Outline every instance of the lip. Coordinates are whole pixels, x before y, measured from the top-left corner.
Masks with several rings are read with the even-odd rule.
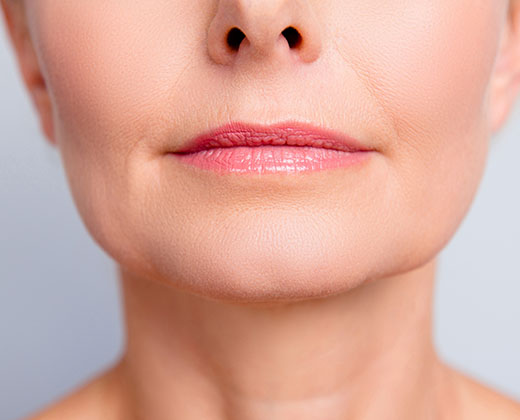
[[[231,122],[194,138],[175,151],[168,153],[179,161],[190,166],[219,173],[233,173],[237,174],[298,173],[348,167],[367,159],[375,149],[367,147],[358,140],[339,132],[314,126],[307,123],[280,123],[272,125],[253,124],[240,122]]]
[[[366,146],[356,139],[340,132],[311,125],[307,123],[298,122],[292,123],[281,123],[270,125],[266,125],[237,122],[232,122],[204,133],[190,140],[180,148],[172,153],[179,154],[194,153],[209,149],[247,146],[248,147],[267,146],[304,146],[350,152],[372,151],[373,149]]]

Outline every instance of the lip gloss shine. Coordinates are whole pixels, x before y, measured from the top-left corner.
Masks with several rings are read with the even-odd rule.
[[[219,173],[256,173],[260,174],[285,172],[292,173],[330,169],[351,165],[367,157],[369,153],[365,152],[347,152],[330,149],[304,146],[266,146],[214,148],[193,153],[178,155],[178,159],[188,164],[193,165],[201,169],[215,171]]]
[[[239,174],[252,173],[262,174],[271,173],[296,173],[323,170],[349,166],[368,158],[372,149],[364,146],[357,140],[339,133],[302,123],[280,124],[270,126],[239,123],[231,123],[192,139],[188,144],[174,152],[169,153],[182,162],[202,169],[223,173],[235,173]]]

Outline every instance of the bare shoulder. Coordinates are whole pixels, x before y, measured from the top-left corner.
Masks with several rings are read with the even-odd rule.
[[[113,399],[113,392],[111,392],[111,385],[116,367],[112,368],[92,378],[68,393],[59,400],[45,407],[39,412],[32,415],[23,420],[64,420],[68,419],[81,420],[106,419],[116,419],[116,409]]]
[[[455,386],[459,397],[461,417],[465,419],[480,420],[490,420],[494,419],[509,420],[520,420],[520,402],[513,399],[487,386],[475,378],[468,375],[462,372],[452,370]]]

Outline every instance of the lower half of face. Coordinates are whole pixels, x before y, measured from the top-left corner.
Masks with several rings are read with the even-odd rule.
[[[310,0],[299,2],[301,32],[321,46],[313,61],[301,62],[288,47],[277,55],[248,55],[245,46],[226,64],[214,62],[207,46],[226,42],[207,30],[228,6],[237,26],[247,23],[246,36],[264,24],[247,9],[237,12],[239,1],[195,0],[166,1],[136,0],[122,7],[120,3],[92,0],[87,2],[31,2],[27,6],[54,109],[54,128],[73,197],[88,230],[103,249],[120,264],[138,274],[212,298],[257,301],[321,297],[345,291],[368,281],[414,269],[435,257],[453,235],[470,206],[484,170],[489,140],[489,86],[506,3],[462,1],[399,0],[339,1]],[[346,133],[376,150],[360,164],[312,173],[254,175],[220,174],[185,165],[168,154],[202,132],[232,121],[268,124],[290,120],[308,122]]]

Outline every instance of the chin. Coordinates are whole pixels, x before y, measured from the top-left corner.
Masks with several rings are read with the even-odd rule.
[[[190,234],[163,238],[162,253],[157,246],[157,240],[145,259],[152,262],[149,270],[137,261],[129,270],[139,274],[145,279],[159,282],[164,285],[208,299],[233,303],[270,304],[325,298],[351,291],[365,284],[405,272],[425,264],[435,256],[442,244],[415,246],[411,237],[399,236],[377,236],[377,230],[363,229],[356,233],[344,228],[326,229],[323,222],[311,225],[299,223],[288,224],[254,229],[242,227],[223,229],[205,237]],[[257,223],[262,223],[261,219],[257,218]]]

